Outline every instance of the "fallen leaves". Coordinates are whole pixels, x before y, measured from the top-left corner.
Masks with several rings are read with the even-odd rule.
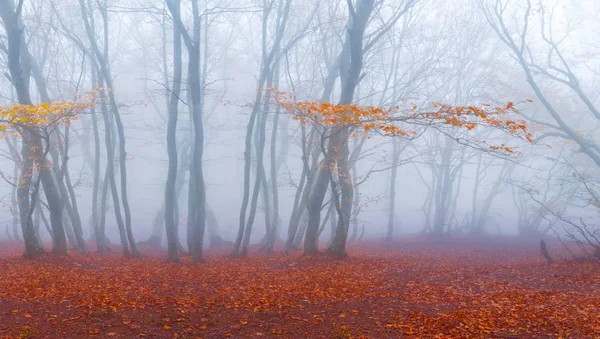
[[[383,338],[405,336],[436,338],[481,338],[498,336],[543,337],[591,337],[600,327],[600,291],[590,287],[600,285],[600,274],[596,263],[547,265],[540,259],[535,242],[528,251],[509,243],[501,249],[483,246],[473,248],[463,244],[435,248],[406,244],[397,249],[354,249],[347,260],[333,260],[325,256],[308,257],[275,255],[237,259],[209,255],[203,265],[188,262],[178,265],[163,263],[162,254],[133,260],[116,256],[76,255],[69,257],[44,257],[37,261],[25,261],[16,255],[10,258],[0,255],[0,314],[1,334],[17,337],[24,331],[57,337],[111,337],[120,338],[143,337],[313,337],[330,336]]]

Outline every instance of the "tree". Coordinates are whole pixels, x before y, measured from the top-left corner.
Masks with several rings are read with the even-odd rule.
[[[31,157],[25,164],[29,163],[28,173],[22,170],[19,181],[17,191],[21,191],[18,197],[19,213],[25,246],[25,257],[34,257],[42,253],[42,248],[34,228],[33,214],[39,206],[39,198],[40,186],[46,180],[51,179],[52,163],[47,158],[51,148],[51,136],[54,130],[61,124],[67,124],[79,114],[95,104],[95,92],[90,92],[81,97],[78,101],[42,103],[37,105],[29,104],[17,104],[7,107],[0,107],[0,130],[5,138],[11,130],[23,137],[30,136],[35,142],[26,154]],[[60,254],[66,254],[66,240],[63,225],[63,219],[55,220],[50,233],[53,241],[53,252]],[[50,208],[51,216],[58,211],[62,211],[62,206],[58,207],[49,202],[55,197],[48,193],[49,187],[54,187],[47,184],[44,188]],[[23,144],[29,143],[24,139]]]
[[[600,165],[600,146],[591,131],[583,132],[575,128],[579,124],[596,124],[600,118],[600,112],[584,88],[582,78],[578,76],[575,63],[570,62],[568,53],[570,49],[563,45],[573,30],[570,26],[562,32],[554,26],[556,22],[555,18],[558,2],[554,6],[548,7],[541,1],[534,2],[527,0],[521,3],[519,7],[510,5],[508,1],[498,0],[478,0],[478,4],[487,21],[499,39],[508,49],[523,72],[526,81],[547,114],[541,118],[527,116],[528,120],[546,128],[545,132],[536,138],[536,144],[550,138],[569,142],[571,147],[576,146],[576,152],[585,155],[588,161],[596,168]],[[527,190],[529,197],[539,204],[543,210],[558,219],[572,239],[577,239],[577,236],[583,237],[588,244],[596,246],[598,241],[587,239],[588,224],[582,219],[575,221],[560,211],[554,210],[545,197],[537,197]],[[555,95],[555,89],[549,90],[544,87],[544,80],[560,87],[565,91],[564,96],[570,95],[574,97],[582,111],[587,112],[586,115],[562,114],[557,99],[564,97]],[[545,51],[536,50],[531,38],[535,33]],[[588,201],[595,201],[594,190],[584,184]],[[520,15],[513,28],[507,21],[507,15]],[[535,14],[539,21],[539,30],[534,31],[532,21]],[[576,159],[571,159],[568,163],[574,163]],[[582,179],[583,184],[590,179]]]
[[[311,124],[321,135],[321,151],[329,156],[328,152],[336,152],[340,157],[338,148],[326,148],[325,144],[331,129],[341,125],[345,126],[348,136],[363,133],[373,133],[385,136],[406,138],[412,140],[422,135],[424,129],[432,129],[440,133],[449,140],[488,152],[503,154],[511,154],[515,152],[512,148],[505,145],[490,145],[484,140],[478,140],[469,136],[469,131],[480,129],[497,130],[532,143],[532,136],[527,130],[527,126],[523,120],[517,119],[518,113],[512,101],[505,106],[482,105],[481,107],[473,106],[455,106],[437,103],[432,103],[432,110],[419,111],[416,105],[403,108],[399,106],[388,108],[350,104],[335,104],[316,102],[296,102],[293,95],[278,92],[277,103],[293,114],[295,119],[304,124]],[[333,199],[338,216],[338,222],[335,236],[329,251],[338,256],[344,256],[349,222],[346,223],[345,229],[339,231],[340,223],[339,218],[349,218],[352,201],[343,203],[343,191],[337,191],[337,186],[347,185],[353,189],[347,175],[341,174],[338,167],[330,166],[330,177]],[[316,252],[316,244],[309,245],[310,251],[305,251],[307,255]],[[340,184],[333,180],[334,176],[339,177]],[[460,135],[453,131],[467,131]],[[339,158],[331,158],[335,161]],[[453,135],[453,139],[448,138]]]
[[[167,144],[169,161],[167,180],[165,187],[165,221],[167,237],[169,257],[169,261],[175,262],[179,261],[178,252],[179,254],[178,226],[175,219],[176,189],[176,181],[178,161],[176,132],[177,128],[178,108],[182,77],[182,55],[181,34],[177,25],[173,26],[173,47],[174,67],[171,93],[168,110]],[[173,11],[180,11],[180,0],[172,0],[171,5]]]
[[[202,99],[200,40],[200,13],[197,1],[192,1],[193,27],[191,36],[187,31],[181,17],[180,10],[174,6],[173,2],[169,0],[167,4],[185,44],[188,52],[188,72],[187,76],[192,120],[193,126],[192,161],[190,168],[190,182],[189,186],[190,198],[188,202],[188,211],[193,211],[188,219],[188,239],[191,246],[190,251],[196,261],[202,261],[203,243],[206,220],[206,195],[202,165],[204,138]]]
[[[46,157],[50,150],[51,135],[58,122],[79,112],[85,108],[75,104],[57,103],[44,103],[34,106],[30,95],[29,86],[33,65],[23,34],[24,28],[21,19],[23,1],[19,1],[16,8],[12,1],[5,1],[0,4],[0,16],[3,20],[8,39],[7,54],[11,82],[17,94],[19,104],[7,108],[3,108],[0,115],[5,130],[7,125],[16,128],[23,138],[21,154],[23,160],[23,169],[20,176],[17,192],[19,211],[25,244],[25,257],[34,257],[40,254],[43,250],[35,233],[32,218],[38,199],[40,180],[44,190],[50,211],[50,217],[52,228],[53,252],[66,255],[67,246],[62,214],[63,202],[51,172]],[[39,177],[36,181],[32,180],[35,174]]]
[[[239,227],[232,251],[232,255],[246,255],[255,218],[258,198],[262,184],[266,182],[266,174],[263,161],[266,136],[267,109],[269,105],[271,93],[267,92],[263,102],[263,93],[260,89],[273,86],[275,68],[279,65],[278,61],[281,51],[287,49],[287,46],[281,46],[290,12],[291,0],[278,2],[277,10],[275,14],[275,37],[270,47],[267,45],[268,37],[268,24],[272,17],[271,13],[275,7],[276,2],[263,1],[262,14],[262,40],[260,72],[257,85],[257,91],[246,129],[244,156],[244,190],[242,204],[240,210]],[[257,170],[251,197],[250,194],[250,178],[253,134],[257,136],[255,143]],[[269,206],[267,201],[265,205],[267,218],[270,218]],[[268,200],[267,187],[263,186],[265,200]],[[262,113],[260,111],[262,105],[265,109]],[[250,202],[250,212],[246,211]],[[290,43],[294,44],[294,38]],[[254,127],[258,119],[258,124]]]
[[[124,128],[114,91],[113,81],[110,69],[109,56],[109,29],[107,1],[97,6],[102,22],[102,38],[103,46],[101,46],[96,34],[96,28],[94,10],[91,1],[79,0],[79,4],[86,34],[90,45],[90,53],[93,59],[94,70],[97,74],[98,83],[102,86],[106,84],[107,89],[100,94],[106,98],[110,107],[110,113],[104,99],[101,106],[103,113],[105,129],[105,140],[107,152],[107,166],[105,178],[105,187],[109,186],[112,194],[114,208],[123,248],[124,256],[139,256],[133,233],[131,222],[131,214],[127,192],[126,144]],[[113,168],[114,150],[112,131],[113,119],[117,129],[118,139],[121,199],[120,200]],[[124,221],[121,213],[121,202],[123,207]],[[106,189],[104,189],[103,196],[105,195]]]

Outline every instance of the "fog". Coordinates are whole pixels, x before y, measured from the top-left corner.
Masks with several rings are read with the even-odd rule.
[[[396,239],[410,234],[455,235],[517,235],[537,238],[556,237],[600,248],[597,236],[600,197],[596,187],[599,167],[600,4],[596,1],[408,0],[211,1],[147,0],[0,0],[0,126],[1,182],[0,239],[17,241],[27,237],[57,247],[56,231],[65,233],[69,248],[82,248],[77,229],[92,251],[102,231],[112,244],[153,241],[177,253],[177,239],[198,258],[202,252],[189,246],[211,246],[219,237],[237,253],[245,253],[245,242],[282,250],[290,241],[310,252],[309,242],[344,253],[346,243],[365,239]],[[80,102],[74,95],[96,90],[93,106],[62,109],[57,121],[29,123],[8,114],[16,104],[35,105],[48,101]],[[323,119],[327,111],[319,102],[342,108],[342,116],[353,109],[400,106],[384,118],[365,115],[343,122]],[[169,171],[168,127],[172,118],[177,159],[171,177],[173,187],[165,209],[165,193]],[[107,153],[112,146],[115,192],[103,182],[110,179]],[[312,115],[304,104],[314,104],[318,115]],[[124,219],[121,234],[115,208]],[[527,127],[514,129],[506,120]],[[398,127],[387,136],[385,126]],[[123,206],[124,186],[129,207]],[[127,234],[129,208],[131,234]],[[121,159],[123,140],[126,162]]]

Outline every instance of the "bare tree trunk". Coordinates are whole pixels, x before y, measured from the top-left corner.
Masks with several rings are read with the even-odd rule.
[[[207,204],[206,210],[207,222],[207,231],[209,235],[209,243],[211,247],[217,246],[226,243],[221,236],[219,232],[219,224],[213,209]]]
[[[187,31],[181,19],[181,12],[175,8],[173,2],[169,0],[167,4],[174,20],[174,24],[178,26],[179,31],[186,45],[188,53],[188,80],[189,88],[188,93],[191,103],[191,112],[193,128],[192,158],[190,169],[190,184],[188,204],[188,243],[190,251],[196,261],[202,261],[203,246],[206,220],[206,195],[202,164],[204,142],[203,119],[203,92],[201,80],[200,45],[200,15],[197,1],[192,1],[193,27],[191,37]]]
[[[17,195],[17,191],[18,183],[14,183],[16,184],[12,186],[11,199],[11,208],[13,218],[12,219],[12,230],[13,238],[18,241],[22,241],[19,233],[19,221],[18,212],[12,210],[12,209],[17,208],[18,204]],[[13,173],[13,178],[18,178],[19,172],[19,163],[16,159],[15,161]],[[39,238],[39,233],[38,236]]]
[[[388,220],[387,231],[386,235],[385,240],[392,241],[394,232],[395,221],[396,193],[396,186],[397,170],[400,153],[397,140],[395,137],[392,141],[393,148],[392,153],[392,165],[390,181],[389,201],[388,210]]]
[[[263,164],[263,170],[260,176],[261,185],[263,188],[262,190],[264,210],[265,226],[265,238],[264,236],[265,243],[262,245],[266,245],[268,241],[268,237],[269,237],[272,231],[273,224],[271,212],[270,199],[270,192],[268,184],[266,177],[266,171]],[[263,148],[265,145],[263,142]],[[264,154],[264,148],[263,150],[263,156]]]
[[[96,244],[97,251],[101,253],[105,251],[107,246],[105,240],[106,236],[104,232],[104,222],[100,220],[100,214],[102,214],[102,220],[104,220],[105,210],[104,204],[102,203],[106,198],[106,194],[100,195],[100,187],[104,185],[100,177],[100,159],[101,155],[100,148],[100,137],[97,114],[95,107],[91,107],[91,114],[94,142],[94,153],[93,174],[92,197],[92,225],[94,237]],[[97,72],[94,61],[91,61],[91,68],[92,86],[95,88],[99,87],[97,81]]]
[[[306,230],[304,245],[304,253],[308,255],[314,254],[318,252],[318,230],[320,225],[321,213],[322,207],[329,183],[329,172],[328,163],[322,162],[317,172],[314,186],[310,191],[310,197],[307,203],[308,223]]]
[[[188,201],[187,222],[186,226],[187,238],[188,251],[193,254],[194,250],[194,240],[192,236],[196,222],[195,220],[197,216],[197,206],[195,196],[195,179],[193,175],[193,165],[191,160],[189,166],[190,175],[188,185]]]
[[[350,15],[346,40],[349,53],[341,59],[340,68],[342,87],[339,104],[348,105],[353,102],[354,94],[361,75],[363,63],[363,39],[366,26],[374,6],[374,0],[359,0],[355,7],[349,7]],[[346,253],[346,244],[349,226],[349,220],[353,198],[353,190],[349,165],[349,159],[348,138],[349,134],[348,127],[339,127],[340,133],[338,143],[332,145],[330,140],[328,155],[336,155],[333,147],[339,147],[341,157],[337,161],[341,195],[339,202],[341,206],[338,210],[338,223],[335,236],[327,251],[338,257],[344,257]],[[332,189],[335,197],[335,191],[332,180]],[[333,164],[333,159],[329,159],[329,163]],[[330,179],[334,178],[330,173]]]
[[[338,216],[336,208],[335,208],[332,203],[332,212],[331,216],[329,220],[330,226],[330,236],[328,240],[327,246],[330,246],[334,239],[336,232],[336,228],[338,221]]]
[[[273,212],[271,222],[271,228],[267,231],[265,248],[268,253],[272,252],[274,247],[280,222],[279,209],[278,184],[278,168],[276,150],[277,152],[277,135],[279,124],[280,107],[278,105],[274,113],[270,144],[270,157],[271,161],[270,166],[270,174],[271,192],[273,203]],[[278,61],[274,67],[274,88],[279,88],[279,72],[280,66]],[[268,186],[265,182],[265,193]]]
[[[352,169],[352,177],[347,180],[351,180],[355,192],[354,193],[351,216],[352,216],[352,230],[351,241],[357,240],[358,234],[358,219],[360,203],[360,195],[359,188],[356,184],[357,177],[356,162],[353,162]]]
[[[434,201],[435,211],[433,223],[433,233],[437,235],[442,235],[446,226],[449,206],[452,199],[450,195],[452,182],[450,175],[451,160],[454,147],[453,142],[449,137],[444,136],[444,146],[440,163],[436,170],[438,178],[437,180],[434,192]]]
[[[476,169],[473,191],[472,196],[472,205],[471,222],[469,228],[471,232],[477,233],[479,232],[475,230],[478,228],[477,222],[478,218],[478,209],[477,207],[479,186],[481,181],[482,173],[486,169],[482,169],[482,165],[483,161],[482,162],[483,155],[479,153],[478,159],[478,163]]]
[[[84,240],[82,223],[78,207],[76,195],[71,180],[68,166],[69,136],[70,128],[68,124],[65,128],[64,138],[64,142],[59,142],[57,132],[56,130],[55,136],[56,142],[59,146],[58,148],[59,154],[62,158],[62,165],[60,168],[57,164],[55,168],[59,170],[56,174],[56,183],[60,188],[60,193],[64,206],[64,208],[67,212],[70,219],[76,241],[76,247],[80,253],[85,253],[86,249],[85,240]]]
[[[41,226],[42,210],[41,205],[38,201],[38,205],[34,213],[34,221],[33,219],[35,232],[38,239],[42,239],[40,232],[41,228]],[[50,235],[51,235],[51,230],[49,231]]]
[[[78,245],[77,240],[73,227],[72,222],[68,214],[69,213],[63,213],[62,216],[62,220],[67,237],[70,248],[77,248]]]
[[[107,152],[107,163],[105,175],[105,188],[102,195],[106,196],[108,189],[110,189],[112,196],[114,213],[119,231],[123,254],[127,257],[132,255],[130,251],[124,224],[121,212],[121,208],[116,183],[114,172],[114,149],[112,133],[112,125],[110,115],[110,113],[104,100],[102,100],[101,105],[105,128],[105,141]],[[100,98],[104,99],[103,91]],[[103,81],[101,80],[98,82],[102,85]],[[103,203],[103,208],[105,207],[105,203]]]
[[[303,211],[299,217],[299,227],[297,233],[294,238],[293,248],[298,248],[300,245],[305,236],[308,224],[308,212],[307,210],[303,210]]]
[[[332,218],[332,216],[335,212],[335,207],[332,205],[334,204],[329,204],[325,217],[321,223],[320,228],[318,233],[319,239],[326,226],[328,221]]]
[[[250,187],[250,175],[252,143],[252,137],[256,120],[260,109],[262,96],[262,91],[257,91],[254,104],[246,130],[244,161],[244,189],[242,205],[240,212],[240,222],[238,232],[231,255],[245,255],[244,248],[241,242],[248,243],[253,221],[253,211],[256,207],[252,208],[248,217],[248,221],[246,221],[246,216],[249,199]],[[267,41],[268,35],[267,28],[269,15],[272,9],[274,2],[269,3],[265,0],[263,4],[262,31],[262,57],[260,69],[261,69],[257,84],[258,89],[263,88],[268,76],[273,74],[272,66],[273,62],[278,55],[281,41],[284,33],[291,4],[291,0],[279,3],[278,14],[276,26],[276,34],[270,51],[267,51]],[[253,202],[258,194],[260,180],[256,180],[252,198]],[[257,164],[257,168],[265,168],[261,158],[261,162]],[[260,134],[260,129],[256,131]],[[247,230],[249,224],[250,231]]]
[[[313,138],[315,135],[315,129],[313,128],[310,133],[307,141],[306,128],[306,124],[301,124],[302,137],[301,141],[302,147],[302,160],[303,164],[301,176],[295,195],[293,206],[288,228],[288,235],[284,249],[285,253],[289,253],[293,250],[298,229],[300,218],[306,207],[308,199],[313,183],[313,178],[317,168],[316,163],[319,153],[312,152]],[[311,153],[316,155],[312,157],[313,166],[309,165],[309,158],[311,158]]]
[[[182,52],[181,37],[178,26],[176,24],[173,29],[173,53],[174,61],[173,82],[171,92],[170,104],[168,108],[169,112],[167,130],[167,149],[169,160],[169,164],[165,192],[165,220],[168,249],[168,260],[174,262],[179,262],[179,252],[178,225],[175,220],[176,198],[176,184],[178,168],[177,139],[176,140],[179,97],[181,88],[182,70]],[[172,5],[174,10],[179,11],[180,4],[180,0],[173,0]]]
[[[100,83],[105,82],[109,89],[107,95],[111,110],[112,116],[116,124],[118,136],[120,180],[121,196],[124,216],[125,242],[128,246],[123,243],[123,250],[125,255],[131,255],[135,256],[139,255],[131,227],[131,216],[127,193],[127,180],[125,139],[124,130],[114,92],[114,87],[108,62],[109,50],[108,52],[109,30],[107,4],[103,3],[99,8],[103,23],[103,50],[100,50],[96,36],[93,13],[88,12],[94,10],[91,4],[86,5],[84,0],[79,0],[83,20],[90,44],[101,74],[102,79]],[[111,178],[107,176],[106,179],[110,181],[111,191],[113,191],[113,199],[118,224],[120,218],[123,223],[120,213],[120,205],[118,199],[118,193],[114,176],[111,169]],[[113,121],[105,119],[105,129],[110,131],[109,127]],[[111,161],[114,157],[114,151],[110,150],[113,154],[108,166],[112,169],[113,165]],[[110,147],[107,140],[107,148]],[[130,252],[128,247],[132,248]]]
[[[263,193],[265,209],[265,221],[267,225],[267,232],[269,232],[270,224],[270,214],[268,192],[268,187],[266,187],[266,177],[264,165],[264,154],[266,139],[266,124],[271,96],[271,92],[268,92],[265,97],[262,112],[259,112],[258,118],[259,122],[257,126],[257,141],[255,142],[256,162],[257,166],[256,171],[256,176],[250,206],[250,212],[245,229],[241,251],[241,255],[246,256],[254,221],[258,200],[258,196],[261,189],[261,184],[263,187]],[[273,72],[271,71],[267,78],[267,88],[271,88],[273,83]]]
[[[53,233],[51,228],[50,223],[49,223],[43,208],[42,207],[41,203],[38,202],[37,205],[37,211],[42,222],[43,223],[46,230],[52,239],[53,236]],[[39,230],[37,232],[39,235]]]
[[[22,34],[24,28],[21,22],[22,0],[15,9],[13,1],[1,1],[0,6],[0,16],[3,20],[7,38],[7,55],[10,77],[17,94],[18,102],[25,105],[32,104],[29,88],[31,69],[27,51]],[[34,156],[32,148],[41,146],[35,142],[35,132],[25,128],[22,133],[23,139],[21,150],[21,157],[23,161],[23,169],[20,176],[17,194],[19,205],[19,212],[25,247],[24,256],[30,258],[43,253],[43,249],[36,235],[33,224],[32,214],[34,210],[35,202],[30,202],[30,193],[34,168]],[[39,190],[33,189],[36,194]],[[33,196],[33,201],[38,197]]]

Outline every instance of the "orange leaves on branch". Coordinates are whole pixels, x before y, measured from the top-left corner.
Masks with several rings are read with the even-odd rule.
[[[480,128],[491,128],[503,131],[515,137],[531,142],[533,139],[525,121],[521,119],[514,103],[509,101],[505,106],[494,106],[487,104],[479,106],[456,106],[434,102],[428,107],[421,109],[413,103],[410,107],[395,106],[386,108],[371,106],[363,106],[355,104],[345,105],[326,103],[315,101],[296,101],[293,94],[284,93],[273,89],[266,90],[272,92],[277,105],[285,109],[293,115],[294,119],[303,123],[321,127],[350,126],[355,129],[355,134],[361,131],[368,134],[375,133],[385,136],[392,136],[409,137],[418,135],[418,129],[433,127],[439,129],[448,127],[470,131]],[[497,148],[505,152],[513,152],[510,148]]]
[[[103,89],[97,89],[92,91],[83,93],[77,95],[75,100],[71,101],[56,101],[49,103],[42,103],[35,105],[26,105],[16,104],[9,106],[0,106],[0,131],[6,131],[10,128],[28,127],[31,128],[48,128],[60,124],[67,124],[72,120],[77,119],[77,115],[89,108],[95,105],[98,95]]]

